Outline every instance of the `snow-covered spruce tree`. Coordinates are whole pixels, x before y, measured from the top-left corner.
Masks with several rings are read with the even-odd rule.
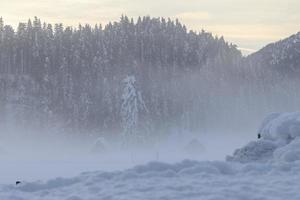
[[[123,137],[123,147],[127,148],[130,146],[135,146],[144,143],[146,139],[146,133],[147,131],[142,128],[140,119],[140,115],[143,113],[148,112],[147,108],[143,99],[141,93],[136,86],[136,80],[135,76],[131,75],[126,77],[123,81],[123,91],[121,99],[122,102],[121,107],[122,129],[123,129],[122,135]]]

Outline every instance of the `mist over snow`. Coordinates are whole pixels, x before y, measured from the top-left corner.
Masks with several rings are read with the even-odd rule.
[[[300,103],[300,78],[300,33],[270,45],[244,58],[236,45],[226,42],[223,37],[217,37],[203,30],[199,32],[190,31],[177,20],[161,18],[139,17],[135,21],[123,15],[120,20],[106,25],[66,27],[62,24],[46,24],[36,17],[14,29],[0,18],[0,199],[8,200],[61,199],[69,200],[102,199],[278,199],[299,199],[300,195],[298,191],[300,160],[299,153],[300,137]],[[15,186],[16,181],[22,182]]]
[[[300,179],[299,134],[295,134],[295,127],[299,128],[300,120],[300,113],[285,113],[270,116],[264,122],[262,126],[262,138],[246,145],[227,158],[228,161],[201,161],[185,160],[173,164],[169,164],[165,162],[153,161],[145,165],[138,165],[126,170],[120,170],[109,172],[85,172],[77,176],[70,178],[57,178],[44,181],[24,182],[17,186],[11,185],[13,184],[0,186],[0,199],[77,199],[163,199],[265,199],[298,199],[300,196],[298,185]],[[281,132],[283,130],[290,130],[285,133]],[[273,148],[269,148],[271,143]]]

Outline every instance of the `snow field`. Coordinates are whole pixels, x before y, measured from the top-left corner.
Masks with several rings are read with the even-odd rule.
[[[151,200],[155,199],[174,200],[194,200],[254,200],[282,200],[287,199],[292,200],[296,200],[300,199],[300,192],[299,188],[300,176],[300,138],[298,134],[299,113],[278,114],[267,117],[259,131],[262,135],[262,139],[251,142],[240,149],[237,149],[233,155],[227,158],[228,161],[200,161],[186,160],[171,164],[160,162],[151,162],[145,165],[138,165],[126,170],[117,170],[110,172],[86,172],[72,178],[57,178],[46,181],[24,182],[17,186],[12,184],[8,185],[2,185],[0,188],[0,199],[7,200],[103,200]]]
[[[278,163],[274,164],[262,163],[243,164],[220,161],[202,162],[186,160],[176,164],[168,164],[157,162],[152,162],[146,165],[138,166],[128,170],[109,172],[93,172],[85,173],[73,178],[58,178],[43,182],[39,182],[23,183],[19,186],[9,185],[2,187],[0,193],[0,199],[19,200],[36,200],[40,199],[51,200],[61,199],[70,200],[76,200],[117,199],[195,199],[266,199],[274,200],[291,199],[300,199],[299,189],[300,173],[299,161],[291,163]]]

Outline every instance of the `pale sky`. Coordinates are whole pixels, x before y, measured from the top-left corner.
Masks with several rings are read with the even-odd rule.
[[[135,18],[138,16],[150,15],[152,17],[169,17],[174,19],[178,18],[183,23],[187,25],[188,29],[199,31],[203,29],[214,34],[219,36],[223,35],[227,41],[237,44],[242,50],[256,51],[268,43],[282,39],[300,31],[300,0],[0,0],[0,16],[2,16],[6,24],[15,26],[20,22],[25,22],[30,18],[37,16],[43,21],[51,23],[61,22],[67,25],[72,25],[76,26],[80,23],[86,23],[93,24],[100,23],[105,24],[109,21],[114,21],[119,19],[122,14]]]

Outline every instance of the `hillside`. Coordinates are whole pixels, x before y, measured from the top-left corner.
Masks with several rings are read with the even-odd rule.
[[[280,73],[287,74],[291,75],[295,73],[298,74],[300,71],[300,31],[298,33],[278,42],[272,43],[268,45],[252,55],[248,56],[247,60],[253,65],[258,67],[262,67],[277,71]]]
[[[119,21],[102,26],[80,25],[76,28],[72,27],[64,27],[62,23],[54,25],[43,23],[37,18],[27,23],[20,23],[16,30],[0,21],[0,100],[1,115],[0,126],[12,131],[17,128],[22,128],[31,135],[33,130],[40,130],[49,132],[60,131],[75,133],[89,133],[97,135],[104,133],[111,135],[131,135],[138,138],[142,135],[145,141],[150,134],[160,135],[173,131],[175,127],[178,132],[198,132],[219,131],[225,129],[242,129],[246,126],[253,127],[269,112],[300,109],[298,105],[298,78],[291,80],[292,75],[297,74],[300,61],[300,33],[294,35],[287,39],[269,45],[244,59],[241,54],[234,45],[205,31],[198,32],[190,31],[178,21],[162,18],[140,17],[135,21],[123,15]],[[213,124],[218,121],[218,131]],[[232,118],[227,118],[229,112]]]
[[[61,24],[54,25],[43,23],[37,18],[27,23],[20,23],[16,30],[0,21],[0,84],[2,112],[1,124],[7,124],[7,120],[16,120],[20,126],[30,126],[47,129],[56,126],[63,126],[74,131],[85,131],[89,130],[99,132],[106,130],[122,131],[125,125],[121,114],[124,92],[127,86],[124,82],[128,76],[136,80],[133,86],[144,99],[147,112],[137,110],[139,121],[135,128],[147,126],[166,128],[172,123],[180,124],[183,118],[189,122],[184,125],[194,129],[199,125],[198,120],[193,121],[192,106],[203,95],[198,92],[192,91],[196,80],[201,71],[213,67],[217,70],[236,66],[242,56],[234,45],[226,43],[223,38],[216,38],[210,33],[203,31],[199,33],[189,31],[180,22],[162,18],[153,18],[147,17],[139,18],[136,22],[123,15],[119,22],[110,23],[104,27],[97,25],[93,28],[89,25],[80,25],[76,28],[72,27],[65,27]],[[32,118],[27,118],[28,114]]]

